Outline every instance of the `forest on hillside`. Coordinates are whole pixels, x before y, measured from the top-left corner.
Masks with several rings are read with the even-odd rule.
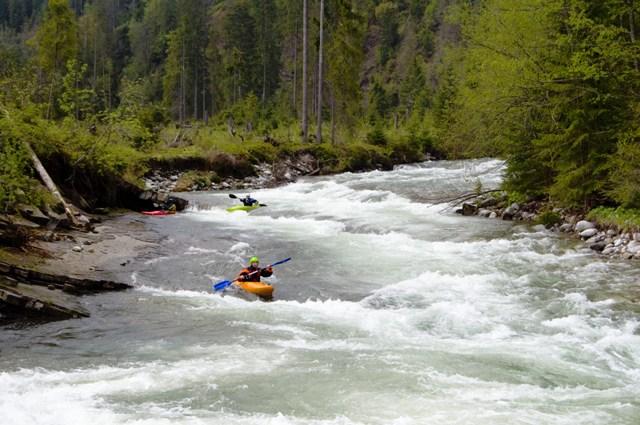
[[[600,205],[640,208],[640,54],[637,30],[640,2],[631,0],[265,0],[0,0],[0,209],[4,211],[35,194],[24,143],[29,143],[45,161],[64,156],[65,163],[117,173],[133,183],[147,171],[147,159],[226,152],[265,162],[282,153],[306,148],[336,161],[335,171],[351,169],[345,158],[393,154],[396,162],[413,160],[429,149],[451,158],[498,156],[508,160],[505,187],[514,199],[541,198],[563,206],[587,209]]]

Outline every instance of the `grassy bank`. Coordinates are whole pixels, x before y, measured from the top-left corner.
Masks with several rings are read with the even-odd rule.
[[[598,207],[593,209],[588,213],[587,218],[598,223],[603,227],[612,227],[627,232],[640,232],[640,210],[621,207],[616,208],[608,207]]]
[[[142,177],[152,169],[163,169],[180,171],[197,170],[212,172],[212,178],[242,178],[254,174],[253,166],[307,154],[316,159],[320,174],[376,169],[389,169],[395,164],[419,161],[435,149],[429,138],[408,133],[364,126],[348,134],[340,134],[338,143],[301,142],[297,125],[282,126],[265,131],[236,130],[234,135],[221,123],[201,124],[180,127],[170,123],[145,125],[140,120],[104,119],[87,122],[70,119],[55,121],[43,119],[40,111],[13,110],[0,117],[0,136],[5,141],[0,148],[0,180],[0,212],[10,212],[18,203],[30,203],[45,207],[50,200],[38,181],[27,154],[25,143],[30,144],[63,192],[81,207],[112,206],[127,206],[121,199],[123,191],[130,197],[136,188],[142,187]],[[327,140],[330,132],[327,127]]]

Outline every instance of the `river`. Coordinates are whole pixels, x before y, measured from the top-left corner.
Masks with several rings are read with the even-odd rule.
[[[232,202],[225,193],[190,193],[191,210],[173,217],[143,219],[164,241],[155,253],[135,260],[129,277],[136,290],[83,298],[93,317],[24,328],[0,328],[0,421],[3,425],[198,424],[378,424],[382,425],[439,424],[630,424],[640,424],[640,311],[626,294],[639,283],[640,265],[596,256],[572,239],[535,227],[498,220],[457,216],[436,200],[471,189],[480,181],[485,189],[499,185],[503,165],[494,159],[459,162],[435,162],[399,167],[395,170],[311,178],[279,188],[257,191],[251,194],[269,206],[250,213],[226,213]],[[275,301],[267,302],[211,294],[210,283],[234,276],[249,256],[259,255],[264,263],[291,256],[294,260],[279,267],[271,281],[276,286]]]

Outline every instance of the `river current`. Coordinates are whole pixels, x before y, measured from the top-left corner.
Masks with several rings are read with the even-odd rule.
[[[473,189],[480,181],[484,188],[498,187],[503,164],[495,160],[432,162],[401,167],[389,172],[372,172],[305,179],[289,185],[250,193],[268,206],[250,213],[224,211],[235,202],[224,193],[190,193],[191,209],[175,216],[142,218],[163,240],[156,252],[134,260],[129,278],[135,290],[82,298],[93,317],[19,329],[0,327],[0,423],[4,425],[299,424],[462,425],[533,424],[575,425],[640,424],[640,310],[627,294],[637,289],[640,264],[601,258],[571,239],[537,227],[492,219],[456,216],[441,200]],[[264,264],[293,256],[269,279],[276,287],[274,302],[263,302],[230,294],[223,297],[211,293],[211,283],[234,276],[251,255],[259,255]]]

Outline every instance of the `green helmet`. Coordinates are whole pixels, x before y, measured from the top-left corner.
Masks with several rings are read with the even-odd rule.
[[[249,264],[258,263],[259,263],[259,258],[257,256],[254,256],[249,260]]]

